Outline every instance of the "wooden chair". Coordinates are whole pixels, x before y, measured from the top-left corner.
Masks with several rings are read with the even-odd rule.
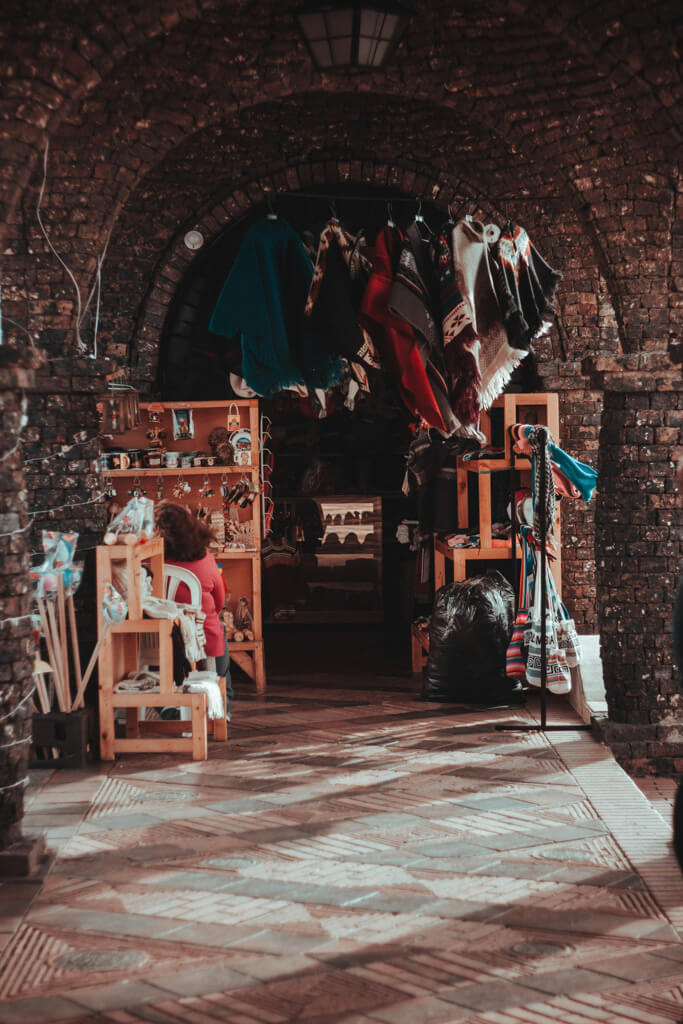
[[[151,563],[154,595],[162,598],[164,585],[163,541],[156,539],[143,545],[118,545],[97,547],[97,602],[100,634],[104,629],[102,600],[105,583],[112,579],[114,562],[123,562],[127,567],[129,619],[110,628],[103,640],[98,659],[100,738],[100,755],[103,760],[113,760],[117,753],[165,752],[191,754],[193,760],[205,760],[208,755],[207,721],[209,721],[215,740],[227,740],[227,720],[223,719],[207,720],[208,701],[206,693],[180,693],[173,686],[172,620],[143,618],[141,588],[142,562]],[[139,670],[140,636],[154,635],[159,675],[159,691],[117,693],[115,687],[119,681]],[[176,707],[188,710],[189,720],[164,721],[160,720],[140,721],[140,708]],[[115,736],[115,713],[118,708],[126,709],[126,737]],[[219,681],[224,702],[226,698],[225,679]]]

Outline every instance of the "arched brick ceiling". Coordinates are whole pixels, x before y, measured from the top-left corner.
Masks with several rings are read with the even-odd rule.
[[[534,116],[545,118],[541,105],[544,90],[555,107],[564,90],[579,114],[583,103],[600,101],[599,80],[609,78],[604,97],[618,85],[624,103],[629,93],[636,105],[630,113],[633,118],[662,118],[661,130],[668,130],[674,118],[679,118],[680,58],[674,31],[677,22],[673,4],[655,3],[640,11],[615,12],[613,6],[578,2],[549,10],[547,4],[521,0],[492,3],[420,3],[408,36],[389,71],[350,79],[358,88],[392,93],[407,81],[412,95],[457,95],[459,113],[486,115],[484,100],[495,101],[490,123],[528,143]],[[16,114],[25,125],[54,130],[65,112],[70,113],[87,93],[131,95],[126,86],[140,77],[159,90],[156,107],[164,106],[163,78],[170,75],[178,101],[197,89],[214,93],[232,85],[237,102],[260,102],[269,95],[310,87],[331,91],[349,88],[348,76],[319,76],[311,65],[290,14],[295,5],[230,3],[216,7],[205,0],[179,3],[175,0],[137,5],[127,1],[96,5],[53,0],[46,18],[44,2],[11,0],[5,8],[8,66],[13,83],[3,116]],[[151,41],[163,42],[164,60],[158,64],[149,59]],[[572,128],[568,111],[555,109],[552,115],[565,130]],[[530,106],[521,117],[504,113],[512,97],[517,108]],[[187,55],[190,70],[172,75]],[[605,113],[614,116],[618,102]]]
[[[70,215],[64,204],[50,202],[59,192],[71,191],[88,214],[90,246],[74,245],[73,260],[91,274],[98,245],[138,184],[173,159],[173,152],[208,126],[229,123],[235,111],[289,96],[329,97],[354,93],[359,117],[371,95],[426,100],[447,110],[457,132],[463,124],[481,142],[493,143],[509,172],[521,168],[532,192],[551,184],[564,189],[568,206],[585,207],[584,218],[594,222],[588,244],[601,250],[606,279],[611,278],[609,248],[620,239],[614,203],[628,198],[633,175],[648,176],[648,200],[660,208],[659,238],[670,232],[672,184],[661,158],[678,139],[671,119],[679,114],[671,101],[681,82],[675,76],[674,12],[671,4],[653,3],[645,11],[615,15],[613,8],[580,1],[550,10],[533,0],[420,4],[410,30],[388,70],[373,73],[320,75],[312,66],[291,15],[295,5],[203,2],[136,4],[79,5],[69,0],[56,0],[46,20],[44,6],[34,1],[10,28],[16,50],[7,112],[17,114],[28,131],[8,144],[15,175],[5,174],[5,202],[16,202],[40,142],[27,129],[46,126],[53,136],[47,205],[57,234]],[[615,279],[640,276],[638,271],[615,269]]]

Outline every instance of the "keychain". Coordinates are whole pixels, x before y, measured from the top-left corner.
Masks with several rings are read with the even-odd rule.
[[[157,477],[156,485],[157,491],[157,500],[162,502],[164,495],[164,478],[160,473]]]
[[[112,477],[108,474],[104,474],[103,478],[104,494],[105,498],[112,498],[116,496],[117,492],[114,486]]]
[[[199,496],[203,498],[212,496],[215,494],[215,490],[211,485],[207,474],[205,474],[201,488],[199,490]]]
[[[221,483],[220,487],[221,495],[225,500],[229,497],[230,489],[228,485],[228,479],[227,474],[221,474]]]
[[[133,497],[138,497],[146,495],[146,490],[142,486],[139,476],[135,476],[133,482],[132,488],[128,492],[129,495]]]
[[[189,483],[185,481],[181,473],[180,473],[175,484],[172,492],[174,497],[179,498],[184,497],[191,492],[191,487]]]

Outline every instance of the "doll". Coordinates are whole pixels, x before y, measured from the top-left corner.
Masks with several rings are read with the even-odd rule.
[[[254,638],[252,614],[247,597],[241,597],[238,602],[234,617],[236,631],[243,634],[243,638],[247,640],[253,640]],[[235,639],[238,638],[236,633]]]

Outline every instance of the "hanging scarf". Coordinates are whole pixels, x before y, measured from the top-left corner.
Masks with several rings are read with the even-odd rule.
[[[513,370],[527,353],[510,347],[502,322],[500,308],[493,284],[488,255],[488,245],[484,236],[484,227],[480,222],[463,220],[454,225],[452,236],[453,257],[457,287],[467,304],[472,326],[480,341],[479,366],[481,381],[478,388],[479,409],[488,409],[494,400],[499,396],[510,379]]]
[[[389,311],[409,324],[415,332],[418,350],[447,434],[453,433],[458,424],[450,403],[449,391],[445,376],[445,369],[439,321],[434,312],[436,304],[434,298],[438,288],[427,244],[422,238],[417,224],[413,222],[407,230],[401,251],[389,302]]]
[[[376,240],[373,269],[362,300],[359,319],[366,332],[371,336],[385,366],[395,377],[402,398],[409,410],[418,415],[430,426],[444,431],[445,427],[442,415],[436,402],[425,367],[418,350],[415,330],[407,321],[391,313],[389,307],[395,273],[404,239],[400,229],[386,225]]]
[[[460,422],[455,431],[459,436],[472,437],[485,444],[485,435],[478,429],[479,417],[479,391],[481,383],[479,356],[481,345],[472,324],[467,305],[457,286],[451,246],[447,231],[443,228],[438,241],[439,277],[443,344],[445,363],[449,378],[451,402],[454,414]]]
[[[554,312],[554,299],[557,286],[563,275],[549,266],[533,246],[525,230],[518,226],[506,225],[492,251],[495,287],[510,345],[517,349],[528,349],[534,339],[547,331],[550,326],[549,316]]]
[[[588,464],[574,458],[549,439],[548,448],[556,493],[573,498],[581,498],[587,502],[591,500],[598,478],[596,470]],[[529,424],[515,424],[510,428],[515,450],[531,457],[532,449],[527,435],[531,428]]]
[[[533,483],[532,494],[534,505],[534,534],[539,543],[542,536],[550,537],[554,529],[555,507],[555,490],[548,447],[550,435],[546,426],[539,425],[530,427],[525,431],[532,450],[532,477]],[[539,500],[542,492],[545,496],[544,504]]]

